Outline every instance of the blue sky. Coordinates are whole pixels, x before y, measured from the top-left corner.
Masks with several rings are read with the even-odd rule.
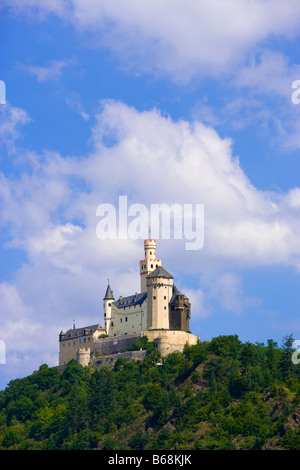
[[[298,0],[184,1],[180,0],[152,1],[116,0],[108,3],[103,0],[9,0],[2,3],[0,40],[1,78],[6,84],[6,104],[0,105],[1,167],[0,340],[6,345],[6,364],[0,364],[0,388],[4,387],[11,379],[29,374],[43,363],[56,366],[58,359],[58,333],[73,325],[104,324],[102,302],[108,277],[116,295],[130,295],[139,289],[139,260],[144,256],[142,240],[100,240],[96,238],[97,206],[103,203],[117,204],[119,195],[126,195],[129,201],[149,206],[153,203],[205,204],[205,240],[203,250],[187,252],[183,240],[158,240],[157,253],[164,267],[174,275],[176,285],[190,297],[192,304],[191,330],[203,340],[222,334],[238,334],[242,341],[265,342],[271,338],[281,344],[283,336],[293,333],[294,339],[300,339],[300,160],[300,105],[292,102],[292,83],[300,78],[300,8]]]

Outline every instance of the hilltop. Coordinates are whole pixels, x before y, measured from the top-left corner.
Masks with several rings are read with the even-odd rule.
[[[146,358],[136,362],[120,359],[110,368],[104,367],[99,370],[89,367],[83,367],[71,359],[63,373],[44,364],[36,373],[22,379],[12,380],[6,390],[0,392],[0,449],[133,449],[137,450],[242,449],[300,449],[300,365],[293,364],[291,357],[292,336],[286,337],[281,347],[271,340],[265,344],[242,343],[236,335],[215,337],[209,342],[185,347],[183,352],[168,354],[161,366],[159,355],[153,344],[144,340],[134,346],[146,348]]]

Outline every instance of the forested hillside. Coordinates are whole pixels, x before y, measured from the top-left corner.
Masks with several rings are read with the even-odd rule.
[[[0,449],[144,449],[161,450],[182,449],[300,449],[300,365],[292,362],[292,336],[286,337],[280,348],[271,339],[265,344],[242,343],[237,336],[220,336],[209,342],[185,347],[184,352],[170,354],[161,365],[157,365],[158,357],[157,351],[151,343],[141,342],[147,349],[147,356],[140,363],[118,360],[112,369],[104,368],[100,370],[84,368],[72,360],[62,374],[58,369],[43,365],[38,372],[25,378],[11,381],[6,390],[0,392]]]

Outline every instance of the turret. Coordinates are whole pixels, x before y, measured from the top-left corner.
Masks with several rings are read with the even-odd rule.
[[[109,334],[111,319],[111,314],[112,306],[111,308],[112,303],[114,300],[114,296],[110,286],[109,281],[108,280],[108,284],[105,296],[103,300],[104,302],[104,311],[105,329],[107,334]]]
[[[161,260],[156,258],[156,241],[153,239],[144,240],[145,259],[140,260],[140,266],[141,288],[141,292],[146,292],[147,288],[146,277],[158,267],[161,266]]]

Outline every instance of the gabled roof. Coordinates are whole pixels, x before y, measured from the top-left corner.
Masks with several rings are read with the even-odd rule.
[[[147,292],[143,292],[145,293],[141,293],[125,297],[120,298],[116,301],[114,303],[118,308],[129,307],[133,305],[142,304],[145,300],[147,297]]]
[[[146,277],[149,278],[153,278],[158,277],[170,279],[173,279],[173,277],[166,269],[161,266],[159,266],[152,272]]]
[[[93,325],[80,328],[73,328],[68,330],[64,333],[62,332],[60,333],[61,337],[61,339],[66,339],[83,336],[90,335],[94,334],[96,330],[103,330],[104,332],[104,328],[101,325],[97,324]]]

